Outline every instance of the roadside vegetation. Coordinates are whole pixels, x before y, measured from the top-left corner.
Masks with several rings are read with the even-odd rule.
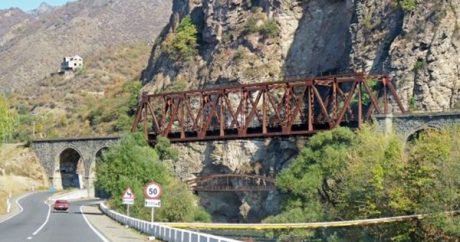
[[[396,136],[377,133],[370,128],[365,128],[355,133],[345,127],[314,135],[290,167],[281,173],[277,180],[277,185],[285,197],[281,214],[268,218],[263,222],[300,222],[333,221],[386,217],[415,214],[433,214],[425,219],[393,224],[366,226],[342,229],[294,230],[278,234],[280,241],[425,241],[439,241],[454,240],[460,236],[460,218],[442,213],[446,211],[459,210],[460,194],[460,154],[460,127],[439,131],[431,130],[421,134],[418,138],[406,145]]]
[[[32,150],[23,144],[8,144],[10,143],[0,145],[0,214],[4,214],[6,211],[6,199],[10,193],[14,196],[30,191],[44,189],[47,185],[47,179],[44,170],[35,156]]]
[[[151,148],[140,133],[126,135],[117,145],[111,147],[107,152],[103,154],[102,158],[97,165],[97,179],[96,186],[110,194],[111,198],[110,203],[111,207],[123,213],[126,211],[126,206],[122,204],[121,198],[124,191],[127,187],[131,187],[136,197],[135,204],[130,207],[130,216],[146,220],[150,220],[150,208],[144,208],[143,186],[153,180],[162,185],[163,193],[161,199],[163,207],[155,209],[155,221],[170,222],[189,222],[193,221],[210,222],[210,215],[205,210],[198,205],[198,200],[184,183],[175,178],[168,161],[177,159],[178,153],[170,145],[168,140],[164,138],[158,138],[155,148]]]
[[[17,122],[17,114],[11,109],[7,98],[0,95],[0,214],[6,213],[6,200],[10,194],[14,196],[24,192],[43,188],[46,184],[46,180],[43,169],[36,158],[34,157],[33,152],[22,144],[6,144],[5,142],[10,139],[16,128]]]
[[[10,137],[13,132],[16,121],[16,115],[10,108],[10,106],[6,98],[0,95],[0,146],[6,139]]]

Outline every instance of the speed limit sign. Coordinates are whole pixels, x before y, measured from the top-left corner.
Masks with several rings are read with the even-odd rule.
[[[144,195],[145,199],[158,199],[161,197],[162,191],[161,186],[157,183],[153,181],[149,183],[144,187]]]

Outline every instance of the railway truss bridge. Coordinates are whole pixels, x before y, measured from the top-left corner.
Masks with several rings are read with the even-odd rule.
[[[300,135],[310,135],[320,131],[332,129],[339,126],[358,128],[374,114],[406,113],[393,84],[388,76],[370,76],[362,74],[320,77],[289,81],[260,83],[181,92],[154,94],[143,93],[132,127],[132,131],[142,128],[150,143],[154,143],[158,135],[166,137],[172,142],[184,142],[237,139],[257,138]]]

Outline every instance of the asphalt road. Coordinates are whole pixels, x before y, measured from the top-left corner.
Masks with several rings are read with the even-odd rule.
[[[26,241],[49,242],[95,242],[108,241],[102,239],[96,234],[97,232],[90,227],[81,213],[80,207],[90,201],[85,201],[71,202],[68,213],[57,212],[53,212],[51,207],[44,202],[53,194],[46,192],[42,192],[33,194],[24,198],[19,202],[23,209],[22,213],[0,224],[0,242],[19,242]]]

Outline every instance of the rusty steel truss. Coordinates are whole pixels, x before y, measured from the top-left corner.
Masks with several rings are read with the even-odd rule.
[[[193,190],[199,192],[264,192],[276,190],[274,178],[256,175],[225,174],[219,174],[217,175],[212,175],[208,176],[200,177],[186,181],[187,185]]]
[[[141,126],[150,142],[154,142],[157,135],[166,137],[173,142],[182,142],[271,137],[279,136],[308,135],[324,130],[332,129],[338,126],[345,126],[353,128],[359,128],[366,121],[370,119],[372,114],[401,113],[406,112],[389,77],[385,76],[369,76],[362,74],[321,77],[283,82],[269,82],[181,92],[154,94],[143,94],[132,126],[133,132]]]

